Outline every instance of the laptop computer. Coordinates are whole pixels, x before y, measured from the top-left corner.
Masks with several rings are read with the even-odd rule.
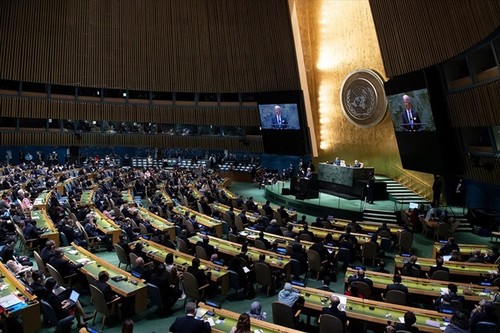
[[[76,304],[78,301],[80,294],[74,290],[73,289],[68,300],[68,302],[72,305],[76,305]]]

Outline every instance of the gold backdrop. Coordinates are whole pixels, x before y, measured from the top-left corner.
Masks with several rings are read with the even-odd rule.
[[[337,156],[351,164],[356,158],[366,165],[375,167],[377,174],[396,176],[393,166],[401,166],[394,130],[388,113],[377,126],[370,128],[359,128],[353,125],[344,117],[339,97],[339,92],[344,78],[352,71],[362,68],[368,68],[378,72],[385,82],[386,78],[374,25],[368,0],[290,0],[291,13],[296,11],[298,18],[298,26],[293,27],[299,31],[303,53],[302,58],[306,69],[307,81],[311,102],[311,112],[319,155],[315,159],[315,163],[333,159]],[[429,175],[413,173],[419,178],[429,182]]]

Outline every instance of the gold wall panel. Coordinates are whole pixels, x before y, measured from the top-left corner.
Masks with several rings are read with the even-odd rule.
[[[341,107],[339,93],[344,78],[355,69],[368,68],[378,72],[385,80],[385,72],[368,0],[351,1],[341,0],[310,0],[295,2],[299,21],[300,31],[312,108],[316,138],[319,145],[319,155],[315,162],[331,160],[338,156],[350,164],[356,159],[364,162],[366,166],[373,166],[378,174],[392,175],[392,165],[401,165],[395,135],[390,117],[387,114],[380,124],[372,128],[357,128],[344,117]]]

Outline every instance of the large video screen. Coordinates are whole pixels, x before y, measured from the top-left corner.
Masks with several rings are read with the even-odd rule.
[[[428,90],[426,88],[422,89],[414,90],[387,96],[389,108],[395,131],[410,132],[435,131],[436,129],[433,117],[431,105],[429,98]]]
[[[308,134],[308,129],[305,115],[302,91],[277,91],[275,92],[262,92],[257,95],[257,102],[261,126],[261,131],[265,152],[271,154],[302,156],[310,153],[310,142]]]
[[[289,104],[259,104],[259,110],[261,125],[261,129],[288,130],[299,130],[300,126],[298,110],[297,104],[293,103]]]

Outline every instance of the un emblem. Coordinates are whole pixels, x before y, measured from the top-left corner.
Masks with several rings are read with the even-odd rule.
[[[344,80],[340,92],[340,96],[342,108],[345,116],[350,122],[359,127],[372,127],[378,124],[384,117],[387,107],[387,101],[385,95],[383,82],[379,75],[373,71],[368,69],[361,69],[350,73]]]

